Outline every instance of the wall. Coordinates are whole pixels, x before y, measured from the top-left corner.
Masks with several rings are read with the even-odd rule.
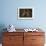
[[[44,28],[46,28],[46,24],[45,26],[46,22],[45,19],[46,21],[46,12],[45,14],[46,10],[46,5],[45,7],[46,1],[44,0],[30,0],[32,1],[28,0],[27,1],[25,0],[26,1],[22,0],[1,0],[1,11],[0,20],[0,24],[4,24],[6,26],[10,24],[12,24],[17,28],[24,28],[35,27],[39,27],[39,25]],[[34,19],[30,20],[18,20],[17,17],[17,8],[19,8],[20,7],[33,7],[34,9]]]

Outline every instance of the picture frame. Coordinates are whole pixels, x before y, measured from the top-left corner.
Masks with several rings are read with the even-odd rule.
[[[34,8],[30,7],[19,7],[18,10],[18,19],[33,19],[34,17]]]

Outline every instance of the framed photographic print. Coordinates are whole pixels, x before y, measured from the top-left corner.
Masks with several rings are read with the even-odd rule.
[[[18,19],[33,19],[34,15],[34,8],[28,7],[19,7],[18,10]]]

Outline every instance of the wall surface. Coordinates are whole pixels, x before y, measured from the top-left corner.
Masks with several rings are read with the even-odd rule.
[[[46,20],[45,22],[46,18],[46,7],[45,3],[46,5],[46,0],[0,0],[1,4],[1,10],[0,21],[0,25],[5,26],[10,25],[8,24],[12,24],[17,28],[28,28],[31,27],[29,28],[34,27],[40,27],[44,29],[46,28]],[[28,20],[21,20],[17,19],[17,8],[19,8],[20,7],[33,7],[34,9],[34,19],[30,20],[32,19]]]

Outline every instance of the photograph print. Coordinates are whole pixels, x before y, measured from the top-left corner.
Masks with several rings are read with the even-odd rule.
[[[18,8],[18,19],[32,19],[33,17],[33,8]]]

